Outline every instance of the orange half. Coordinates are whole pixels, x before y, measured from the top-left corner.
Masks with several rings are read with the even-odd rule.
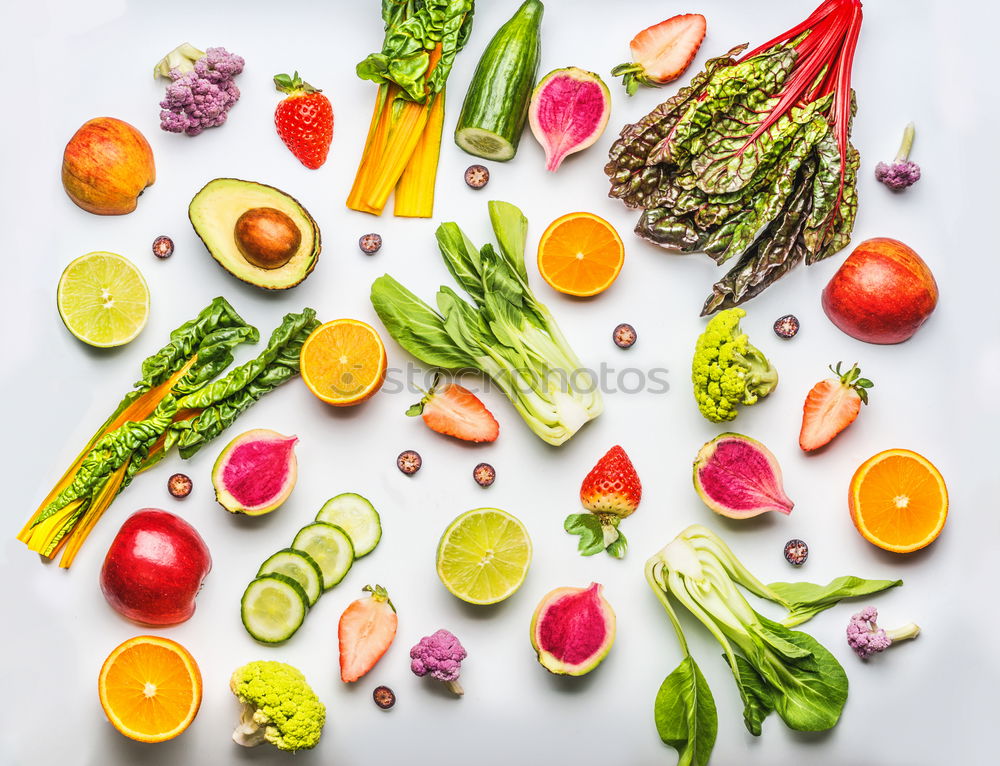
[[[540,273],[547,283],[557,291],[570,295],[584,297],[599,294],[609,287],[620,273],[624,260],[624,245],[618,233],[610,223],[596,215],[584,212],[566,214],[552,222],[542,235],[538,250],[538,265]]]
[[[891,449],[876,454],[859,467],[851,480],[849,496],[849,505],[852,521],[865,539],[884,550],[903,553],[915,551],[925,547],[935,540],[943,529],[948,514],[948,494],[944,478],[931,462],[917,453],[906,449]]]
[[[323,401],[334,406],[348,406],[360,403],[376,393],[381,387],[386,375],[387,358],[383,342],[374,328],[363,322],[351,319],[339,319],[324,324],[314,330],[303,345],[300,355],[300,369],[302,377],[311,392]]]
[[[113,650],[101,668],[98,685],[101,704],[107,717],[119,732],[132,739],[149,743],[162,742],[176,737],[188,727],[198,712],[202,698],[202,678],[196,662],[184,647],[169,639],[149,635],[130,638]]]

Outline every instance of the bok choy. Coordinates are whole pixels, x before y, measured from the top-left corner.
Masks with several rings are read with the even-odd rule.
[[[601,414],[604,406],[595,379],[579,362],[548,309],[536,299],[528,284],[524,258],[528,219],[511,203],[490,201],[489,212],[498,247],[487,244],[478,250],[456,223],[443,223],[436,231],[437,242],[449,271],[471,300],[465,300],[445,285],[437,293],[437,311],[429,306],[387,274],[375,280],[370,294],[373,306],[392,337],[412,355],[426,364],[447,369],[478,369],[488,376],[499,386],[532,430],[548,444],[559,445],[571,438],[583,424]]]
[[[31,549],[50,559],[62,550],[59,566],[68,567],[92,528],[117,495],[140,472],[154,465],[176,446],[182,458],[188,458],[232,423],[238,415],[264,394],[298,373],[300,347],[317,323],[313,309],[286,315],[281,325],[273,333],[266,348],[256,359],[237,367],[215,381],[233,362],[233,350],[239,343],[258,341],[259,331],[244,322],[224,298],[217,298],[196,317],[173,332],[169,343],[142,363],[142,377],[86,446],[17,536]]]
[[[717,731],[716,707],[709,686],[691,655],[673,604],[680,604],[699,620],[721,644],[744,705],[744,723],[752,735],[760,736],[763,721],[773,710],[794,731],[824,731],[837,724],[849,690],[846,672],[833,655],[810,635],[789,629],[846,598],[865,596],[902,584],[901,580],[866,580],[854,577],[841,577],[824,586],[807,583],[774,583],[767,586],[751,574],[719,537],[703,526],[692,524],[645,564],[646,579],[666,610],[685,656],[679,665],[664,681],[657,695],[654,710],[657,729],[664,742],[677,750],[681,766],[708,764]],[[782,621],[773,621],[752,608],[737,586],[783,607],[789,613]]]

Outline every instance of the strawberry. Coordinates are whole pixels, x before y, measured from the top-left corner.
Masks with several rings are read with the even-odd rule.
[[[492,442],[497,439],[499,432],[499,424],[482,402],[469,390],[453,382],[438,390],[438,378],[436,378],[432,387],[422,400],[408,409],[406,414],[410,416],[422,415],[424,422],[434,431],[460,439],[473,442]]]
[[[706,30],[706,20],[702,14],[680,14],[644,30],[634,37],[630,44],[633,63],[622,64],[612,70],[612,76],[622,76],[629,95],[634,94],[640,84],[653,87],[671,82],[681,76],[693,60],[705,36]]]
[[[275,108],[275,124],[278,135],[293,154],[306,168],[317,169],[325,163],[332,140],[334,121],[333,111],[329,99],[319,90],[304,82],[296,72],[290,77],[286,74],[275,75],[274,82],[278,91],[288,94]]]
[[[367,586],[362,589],[372,595],[351,602],[341,616],[338,629],[341,675],[343,682],[356,681],[370,671],[391,645],[397,630],[398,617],[386,590],[381,586]]]
[[[837,366],[829,368],[839,378],[822,380],[809,391],[804,404],[802,425],[798,442],[802,450],[811,451],[826,445],[838,434],[855,421],[863,403],[868,404],[868,390],[874,386],[873,382],[863,377],[856,363],[846,372],[841,372],[842,363],[838,362]]]
[[[624,556],[628,542],[618,528],[620,520],[632,514],[637,508],[641,499],[641,483],[632,463],[623,449],[616,444],[598,462],[582,482],[580,493],[581,504],[590,512],[585,514],[572,514],[564,521],[564,528],[570,533],[580,535],[579,550],[584,555],[592,555],[604,549],[617,558]]]

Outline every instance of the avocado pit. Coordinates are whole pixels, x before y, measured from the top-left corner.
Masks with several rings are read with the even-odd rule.
[[[234,227],[234,238],[238,250],[249,263],[260,268],[270,270],[282,267],[295,255],[301,244],[301,232],[292,219],[282,211],[271,207],[255,207],[247,210],[238,218]]]

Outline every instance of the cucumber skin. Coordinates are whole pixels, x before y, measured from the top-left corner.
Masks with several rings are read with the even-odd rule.
[[[515,153],[527,118],[530,101],[540,60],[540,32],[544,7],[540,0],[525,0],[514,16],[499,29],[487,46],[479,61],[465,98],[455,131],[456,138],[463,129],[476,128],[490,132],[508,141]]]

